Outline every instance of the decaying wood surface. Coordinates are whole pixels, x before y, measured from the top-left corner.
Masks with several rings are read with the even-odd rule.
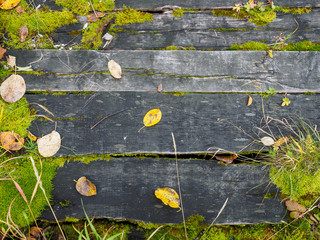
[[[104,217],[116,219],[127,219],[157,223],[182,223],[182,215],[177,210],[164,205],[161,201],[154,196],[154,191],[160,187],[169,187],[178,191],[175,161],[166,159],[153,159],[120,158],[107,161],[95,161],[88,164],[76,162],[69,162],[57,171],[57,175],[53,181],[54,186],[53,195],[54,202],[53,209],[59,220],[67,217],[80,218],[85,218],[81,203],[82,198],[85,210],[90,217],[99,218]],[[264,198],[266,194],[273,196],[279,191],[270,181],[268,174],[268,168],[260,166],[246,165],[239,165],[223,166],[214,161],[188,160],[179,160],[180,181],[185,217],[197,214],[205,217],[205,223],[211,223],[228,197],[227,205],[215,224],[232,224],[263,223],[268,222],[277,223],[281,221],[285,215],[285,207],[278,197]],[[97,195],[90,197],[81,196],[76,190],[74,180],[82,176],[86,176],[97,188]],[[42,212],[41,219],[54,220],[51,211]],[[64,202],[69,202],[69,206],[60,206]]]

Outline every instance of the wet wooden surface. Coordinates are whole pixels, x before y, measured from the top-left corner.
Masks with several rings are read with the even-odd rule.
[[[34,71],[41,72],[37,75],[21,73],[27,82],[27,91],[98,91],[102,92],[119,91],[157,92],[157,87],[161,84],[164,92],[253,92],[260,93],[272,88],[277,92],[295,93],[304,92],[320,92],[320,86],[319,82],[320,76],[320,52],[273,52],[274,58],[270,58],[266,52],[232,51],[110,51],[66,51],[44,50],[11,50],[9,53],[17,57],[17,65],[21,67],[31,66]],[[121,80],[112,78],[108,72],[106,55],[120,64],[123,70],[123,74]]]
[[[160,200],[155,197],[154,192],[158,187],[169,187],[178,191],[175,161],[166,159],[152,159],[120,158],[107,161],[95,161],[88,164],[76,162],[69,162],[59,169],[53,182],[54,186],[53,195],[54,202],[53,209],[58,219],[64,219],[68,217],[85,218],[81,203],[82,198],[85,210],[89,216],[97,218],[105,217],[116,219],[127,219],[157,223],[182,223],[182,215],[177,210],[164,205]],[[281,221],[285,215],[283,204],[278,198],[263,198],[266,194],[273,196],[277,194],[278,190],[273,184],[269,185],[268,168],[262,166],[242,165],[223,166],[214,161],[188,160],[179,160],[179,168],[181,189],[184,211],[186,217],[197,214],[204,216],[206,223],[211,223],[228,197],[227,205],[217,220],[215,224],[241,224],[269,222],[276,223]],[[76,191],[74,179],[76,180],[82,176],[85,176],[96,185],[98,194],[90,197],[82,196]],[[42,213],[41,219],[54,220],[50,210]],[[62,206],[67,201],[69,206]]]

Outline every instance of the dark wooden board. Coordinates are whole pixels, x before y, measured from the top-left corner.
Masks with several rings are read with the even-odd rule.
[[[157,223],[182,223],[181,211],[166,206],[154,196],[154,191],[159,187],[169,187],[178,191],[175,160],[162,159],[147,159],[121,158],[108,161],[96,161],[86,164],[75,162],[70,162],[59,168],[53,183],[54,188],[53,193],[53,209],[58,219],[63,219],[67,217],[84,218],[81,202],[82,198],[85,210],[90,217],[101,218],[126,219]],[[285,207],[278,198],[264,198],[266,193],[275,194],[279,191],[273,184],[268,185],[270,181],[268,174],[269,169],[264,166],[242,165],[235,165],[223,166],[214,161],[188,160],[179,160],[179,172],[183,204],[186,217],[196,214],[206,217],[206,223],[211,223],[228,197],[228,202],[223,212],[217,220],[215,224],[239,224],[273,222],[277,223],[285,219]],[[85,176],[96,185],[98,194],[91,197],[82,196],[76,191],[74,179],[76,180],[82,176]],[[41,219],[54,220],[50,210],[42,213]],[[69,200],[69,205],[64,207],[59,203],[64,203]]]
[[[320,92],[319,82],[320,76],[320,52],[273,52],[274,58],[272,59],[264,52],[242,51],[67,51],[45,50],[10,50],[8,53],[17,57],[17,65],[21,67],[31,65],[33,70],[47,73],[39,75],[22,74],[27,82],[27,91],[43,91],[48,88],[54,91],[143,91],[156,92],[158,84],[162,84],[163,91],[202,92],[257,92],[266,91],[270,86],[279,92],[305,92],[309,91]],[[121,80],[113,79],[108,72],[106,55],[120,64],[124,72]]]
[[[120,9],[124,5],[132,8],[151,9],[160,8],[165,6],[169,7],[176,6],[184,8],[229,8],[240,2],[237,0],[182,0],[174,0],[176,1],[168,0],[157,0],[159,1],[143,0],[136,1],[128,0],[115,0],[115,6]],[[315,0],[303,1],[305,0],[285,0],[287,1],[279,0],[273,1],[276,6],[295,7],[320,7],[319,1]]]
[[[250,41],[263,42],[270,44],[275,43],[276,37],[283,33],[286,37],[297,28],[298,29],[287,42],[294,43],[309,40],[313,42],[318,42],[320,33],[320,10],[314,9],[308,14],[297,15],[278,13],[276,20],[263,27],[259,27],[245,19],[239,19],[223,16],[214,16],[211,11],[203,12],[187,12],[181,17],[177,18],[173,17],[171,13],[154,15],[154,21],[145,23],[120,26],[126,32],[118,32],[116,37],[109,46],[112,49],[148,49],[165,48],[169,46],[195,47],[197,49],[226,49],[235,44],[242,44]],[[239,29],[239,31],[231,31],[235,29]]]
[[[110,92],[108,93],[96,93],[92,95],[78,95],[74,94],[57,96],[49,95],[27,95],[27,101],[41,104],[51,111],[55,115],[57,122],[57,130],[62,136],[62,147],[55,156],[74,155],[124,153],[151,153],[174,154],[174,149],[171,135],[173,131],[176,139],[178,153],[190,154],[195,153],[205,153],[210,148],[210,152],[214,152],[221,148],[223,152],[242,152],[252,150],[268,149],[257,141],[271,131],[266,127],[263,115],[262,104],[263,104],[265,116],[280,119],[303,119],[312,126],[320,124],[320,94],[309,95],[305,94],[287,94],[292,103],[287,107],[281,107],[282,100],[285,95],[275,95],[268,98],[264,98],[262,103],[260,95],[252,95],[253,101],[251,106],[247,107],[248,96],[244,94],[186,94],[180,97],[157,93],[133,92]],[[162,119],[157,125],[137,131],[143,126],[143,117],[148,111],[158,107],[162,112]],[[55,128],[55,124],[49,121],[36,120],[29,129],[38,137],[51,132]],[[294,136],[292,132],[287,133],[282,125],[278,126],[268,123],[276,139],[284,135],[290,135]],[[91,131],[90,127],[100,120],[105,115],[116,112],[123,109],[127,110],[106,120]],[[39,110],[39,114],[50,115],[35,105],[31,105]],[[264,129],[266,133],[261,132],[258,128]]]

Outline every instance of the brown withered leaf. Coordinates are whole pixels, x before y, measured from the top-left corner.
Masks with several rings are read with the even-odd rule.
[[[14,131],[10,132],[9,131],[7,132],[1,132],[0,135],[0,141],[2,145],[3,148],[10,151],[17,151],[21,149],[23,147],[24,143],[24,139],[18,134],[13,132]]]
[[[288,143],[289,139],[288,137],[281,137],[281,138],[277,140],[274,144],[274,146],[278,146],[278,147],[285,143]]]
[[[24,12],[24,8],[22,6],[18,6],[16,9],[17,13],[22,14]]]
[[[122,74],[121,66],[116,62],[114,60],[110,60],[108,63],[108,68],[110,72],[111,76],[117,79],[120,79]]]
[[[96,186],[89,180],[84,176],[82,177],[80,177],[76,182],[76,189],[81,195],[88,196],[92,196],[97,194]]]
[[[30,228],[30,234],[33,236],[39,236],[41,234],[42,228],[39,228],[35,226],[34,226]]]
[[[289,211],[296,211],[302,213],[303,213],[308,209],[304,206],[303,205],[291,200],[287,200],[285,203],[286,206]]]
[[[238,157],[237,154],[234,154],[230,155],[217,155],[214,157],[218,160],[226,163],[229,164],[233,163],[234,160]]]
[[[157,91],[160,93],[163,89],[162,84],[159,84],[157,87]]]
[[[9,55],[7,56],[6,57],[7,61],[7,65],[12,68],[14,68],[16,65],[16,57],[14,56]]]
[[[61,138],[60,134],[56,131],[53,131],[49,134],[48,134],[37,140],[38,149],[41,156],[46,157],[50,157],[57,153],[59,151],[61,144]]]
[[[2,59],[6,51],[6,49],[1,47],[0,45],[0,59]]]
[[[24,42],[26,39],[29,33],[28,27],[26,25],[24,26],[19,28],[18,32],[20,37],[20,42]]]
[[[102,12],[96,11],[94,13],[87,15],[88,20],[91,22],[95,22],[100,18],[105,16],[107,14]]]
[[[4,81],[0,87],[0,94],[4,101],[11,103],[13,103],[17,101],[22,98],[25,93],[26,89],[26,85],[24,80],[22,76],[13,74],[14,75],[12,75]]]

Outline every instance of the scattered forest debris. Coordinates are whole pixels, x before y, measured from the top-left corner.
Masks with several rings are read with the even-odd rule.
[[[22,76],[14,74],[12,75],[4,81],[0,87],[0,93],[3,100],[7,102],[12,103],[16,102],[22,98],[25,93],[26,89],[26,85],[24,80]]]
[[[52,131],[51,133],[42,137],[37,140],[38,149],[41,156],[46,157],[50,157],[57,153],[59,151],[61,144],[61,139],[60,134],[56,131]]]
[[[7,64],[10,68],[14,68],[16,65],[16,57],[14,56],[9,55],[5,58],[7,59]]]
[[[162,201],[165,205],[169,205],[172,208],[180,208],[180,200],[179,196],[176,191],[170,188],[166,187],[162,188],[158,188],[155,192],[155,196]]]
[[[1,132],[0,135],[0,141],[2,145],[3,148],[9,151],[17,151],[21,149],[24,145],[24,139],[18,134],[12,131],[7,131],[9,132]]]
[[[97,194],[96,186],[89,180],[84,176],[82,177],[80,177],[76,182],[76,189],[81,195],[88,196],[92,196]]]

